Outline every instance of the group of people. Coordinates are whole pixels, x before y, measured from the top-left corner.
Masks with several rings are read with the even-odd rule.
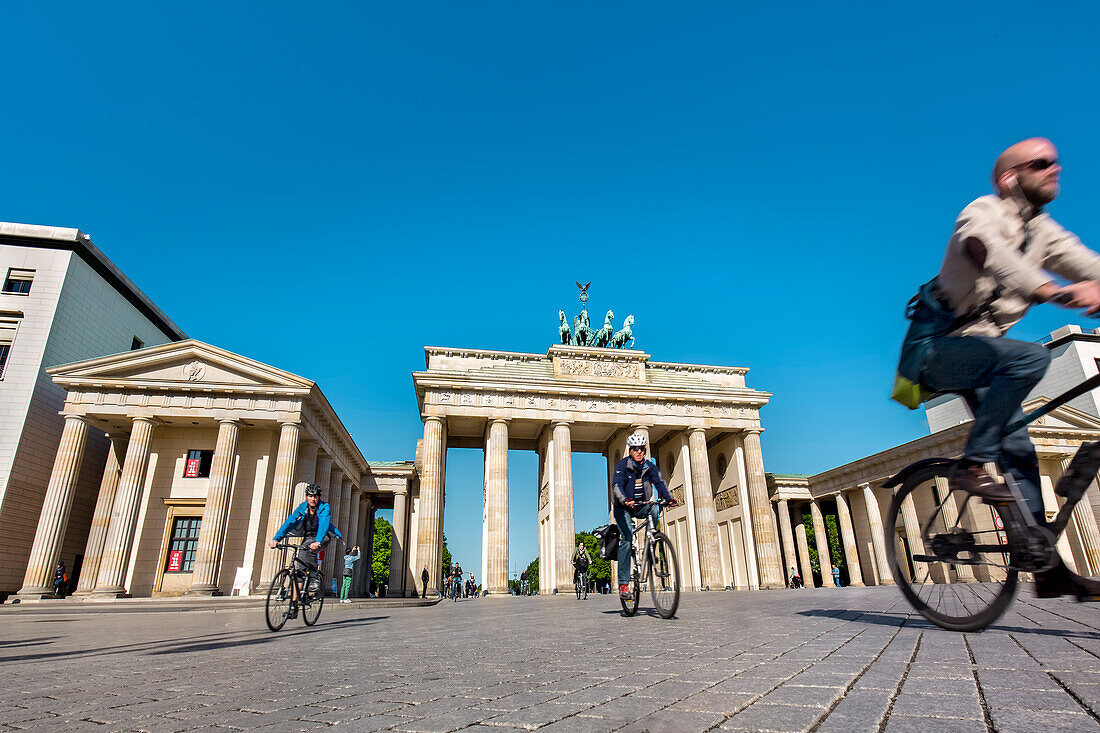
[[[477,585],[474,574],[470,572],[468,576],[464,578],[463,571],[460,564],[456,561],[453,565],[444,567],[442,572],[443,584],[442,593],[444,597],[468,598],[477,596]],[[421,598],[426,598],[428,585],[431,577],[427,564],[422,569],[421,575],[422,589]]]

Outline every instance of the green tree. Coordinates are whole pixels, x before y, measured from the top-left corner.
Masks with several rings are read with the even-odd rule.
[[[840,543],[836,514],[824,514],[824,520],[831,560],[834,566],[846,573],[846,565]],[[822,583],[820,561],[817,549],[816,536],[811,514],[806,512],[803,516],[803,523],[805,528],[811,567],[812,571],[816,577],[816,582]]]
[[[378,516],[375,520],[373,540],[373,553],[370,577],[376,589],[380,589],[383,584],[388,584],[392,536],[392,526],[385,518]]]
[[[537,557],[526,567],[527,578],[531,592],[533,593],[539,591],[539,558]]]
[[[444,533],[443,538],[442,561],[442,568],[444,572],[449,571],[453,561],[452,555],[448,548],[446,535]]]

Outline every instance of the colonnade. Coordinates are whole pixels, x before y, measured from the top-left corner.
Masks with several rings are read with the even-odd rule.
[[[575,533],[572,464],[573,421],[566,420],[549,420],[537,442],[542,464],[539,477],[540,551],[541,587],[545,590],[572,590],[571,556],[575,546]],[[493,417],[486,420],[485,438],[483,587],[491,593],[504,594],[508,587],[508,459],[510,419]],[[440,577],[446,452],[448,435],[446,417],[431,414],[425,418],[414,569],[417,582],[422,567],[429,568],[428,592],[440,592]],[[706,432],[704,428],[686,428],[692,501],[686,511],[691,512],[693,548],[697,553],[701,584],[720,589],[724,586],[719,533]],[[769,500],[758,428],[741,432],[749,508],[745,520],[751,527],[751,536],[745,539],[754,556],[759,588],[779,588],[785,584],[776,524]],[[407,563],[395,553],[391,559],[391,583],[397,579]],[[649,425],[630,426],[630,432],[648,432]],[[395,520],[403,515],[395,498]],[[610,474],[613,451],[608,450]],[[404,536],[395,525],[395,537]]]
[[[128,596],[133,571],[136,527],[149,467],[155,429],[163,422],[152,415],[131,418],[130,432],[109,432],[110,446],[84,554],[77,594],[103,598]],[[355,591],[364,591],[370,563],[370,531],[375,513],[371,501],[342,470],[334,465],[332,458],[321,453],[319,443],[303,438],[300,422],[282,422],[279,427],[278,453],[267,511],[266,531],[255,542],[265,544],[303,497],[294,495],[296,483],[319,483],[333,510],[333,521],[345,534],[347,545],[360,544],[364,552],[356,578]],[[66,413],[61,441],[58,447],[23,582],[17,597],[21,600],[51,597],[54,572],[62,547],[86,445],[89,417]],[[216,595],[227,589],[222,573],[227,559],[224,555],[241,420],[230,418],[219,420],[188,595]],[[281,554],[263,549],[257,589],[265,589],[281,565]],[[341,546],[333,543],[323,564],[328,577],[342,574]]]

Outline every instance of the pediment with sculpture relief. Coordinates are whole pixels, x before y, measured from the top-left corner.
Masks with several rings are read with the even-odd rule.
[[[237,354],[194,340],[186,340],[54,367],[47,371],[59,385],[70,387],[86,384],[111,384],[123,386],[130,381],[134,387],[150,386],[171,387],[186,390],[197,388],[205,390],[269,389],[309,390],[314,384],[309,380]]]

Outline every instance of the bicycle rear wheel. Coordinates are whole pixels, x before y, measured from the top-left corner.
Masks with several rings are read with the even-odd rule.
[[[628,601],[620,596],[620,600],[625,616],[634,616],[637,611],[641,592],[638,569],[635,562],[632,572],[631,583],[632,599]]]
[[[307,593],[306,598],[307,603],[302,608],[302,614],[304,623],[308,626],[313,626],[317,621],[321,613],[324,602],[324,575],[317,571],[320,583],[317,594]]]
[[[961,491],[951,490],[947,480],[952,464],[939,464],[916,470],[897,490],[889,508],[885,522],[887,559],[895,582],[904,596],[923,617],[943,628],[956,631],[975,631],[985,628],[1001,616],[1009,606],[1017,589],[1018,571],[1009,565],[1009,549],[997,528],[998,516],[993,508]],[[909,552],[899,558],[899,549],[903,549],[908,544]],[[898,536],[895,529],[902,527],[905,534]]]
[[[659,615],[665,619],[672,618],[677,610],[680,594],[680,587],[677,557],[670,541],[663,533],[654,532],[652,555],[648,578],[652,598]]]
[[[266,623],[271,631],[279,631],[285,625],[292,597],[292,587],[293,581],[288,570],[284,569],[278,572],[272,581],[267,596],[265,606]]]

